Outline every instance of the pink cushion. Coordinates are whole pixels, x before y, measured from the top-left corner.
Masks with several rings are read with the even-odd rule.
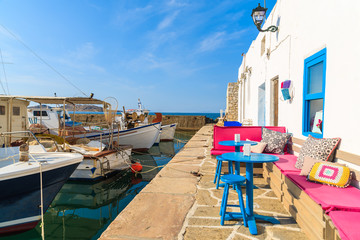
[[[295,173],[289,173],[285,176],[290,179],[299,187],[311,197],[314,201],[322,206],[323,210],[327,213],[331,211],[338,210],[347,210],[360,211],[360,190],[352,186],[348,186],[347,188],[338,188],[326,185],[311,182],[307,181],[305,176],[301,176]]]
[[[293,173],[300,173],[300,170],[296,168],[295,169],[295,165],[297,158],[295,155],[289,154],[280,155],[276,154],[270,154],[279,157],[279,160],[273,163],[279,168],[279,169],[282,173],[286,175],[288,172]]]
[[[329,213],[329,215],[336,228],[337,228],[339,233],[342,240],[360,239],[360,233],[359,229],[360,223],[360,212],[340,211],[333,211]]]
[[[225,153],[234,152],[235,150],[236,149],[232,150],[224,150],[212,148],[211,151],[211,155],[221,155]]]
[[[234,140],[234,134],[240,134],[241,136],[241,140],[245,140],[247,139],[260,142],[262,139],[262,127],[260,126],[247,126],[241,127],[237,126],[231,127],[224,127],[214,125],[213,137],[214,141],[213,142],[213,149],[211,152],[211,154],[221,152],[225,150],[227,152],[233,152],[235,151],[235,147],[225,146],[218,144],[218,142],[228,140]],[[285,127],[280,127],[268,126],[265,128],[283,133],[287,132]],[[286,147],[285,150],[283,151],[286,151]]]

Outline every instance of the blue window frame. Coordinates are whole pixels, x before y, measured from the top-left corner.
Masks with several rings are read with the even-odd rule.
[[[304,72],[303,95],[303,122],[302,131],[303,135],[308,136],[309,134],[314,137],[321,138],[323,137],[324,115],[325,94],[326,72],[326,47],[324,49],[309,57],[304,60]]]

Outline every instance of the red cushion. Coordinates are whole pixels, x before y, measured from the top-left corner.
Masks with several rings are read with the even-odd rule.
[[[218,144],[218,142],[226,140],[234,140],[234,134],[240,134],[241,136],[241,140],[245,140],[248,139],[254,141],[261,141],[262,139],[262,127],[260,126],[241,126],[243,127],[236,126],[230,127],[226,127],[216,126],[215,124],[213,134],[213,139],[214,139],[213,143],[214,149],[213,147],[212,154],[217,152],[218,150],[222,151],[233,152],[235,151],[235,147],[225,146]],[[285,133],[287,128],[283,127],[266,126],[266,128],[283,133]],[[286,152],[286,147],[285,150]]]
[[[360,190],[352,186],[349,186],[345,188],[339,188],[318,183],[311,182],[306,180],[306,176],[301,176],[296,173],[289,173],[285,175],[290,179],[299,187],[311,197],[314,201],[322,206],[323,210],[327,213],[331,211],[338,210],[345,210],[360,211]]]
[[[339,233],[342,240],[359,239],[360,239],[360,233],[359,229],[360,223],[360,212],[340,211],[333,211],[329,213],[329,215],[336,228],[337,228]]]

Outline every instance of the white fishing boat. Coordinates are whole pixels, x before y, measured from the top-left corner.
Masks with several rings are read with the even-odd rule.
[[[59,97],[23,97],[17,97],[17,98],[38,103],[40,104],[40,108],[28,108],[28,122],[29,120],[31,130],[38,133],[46,131],[52,134],[63,135],[67,138],[87,138],[91,140],[95,140],[100,141],[106,144],[111,145],[114,140],[120,145],[132,145],[132,149],[135,151],[146,151],[153,145],[159,134],[161,123],[155,123],[134,127],[130,129],[123,129],[120,123],[110,121],[107,123],[108,127],[106,128],[77,126],[75,120],[71,121],[70,115],[66,111],[65,107],[61,109],[57,108],[41,108],[42,104],[61,104],[65,105],[65,103],[78,104],[103,104],[105,109],[109,108],[109,104],[101,100],[90,98],[83,98],[77,97],[73,98]],[[108,110],[107,120],[114,118],[114,111]],[[71,126],[65,126],[70,123],[74,124]]]
[[[122,117],[117,117],[118,121],[125,125],[140,126],[144,126],[148,124],[149,122],[148,118],[149,114],[149,110],[143,108],[143,106],[139,98],[138,100],[138,108],[136,109],[130,109],[124,110],[126,114],[121,116]],[[163,125],[161,126],[160,135],[156,140],[154,144],[158,145],[160,141],[173,141],[177,124],[178,123],[172,123],[174,124]],[[160,113],[156,113],[156,118],[151,122],[162,122],[162,114]]]
[[[177,124],[178,123],[173,123],[175,124],[170,124],[161,126],[160,142],[161,141],[173,141]]]
[[[54,152],[30,153],[34,148],[45,151],[41,145],[29,146],[25,139],[30,139],[31,133],[27,132],[27,137],[15,137],[11,134],[25,134],[25,132],[18,132],[14,133],[0,133],[2,146],[22,144],[20,147],[6,147],[0,148],[0,187],[1,191],[0,206],[0,236],[30,230],[36,226],[59,191],[70,176],[82,160],[83,156],[77,153],[62,153]]]

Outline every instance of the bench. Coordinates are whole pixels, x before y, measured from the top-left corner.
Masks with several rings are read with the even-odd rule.
[[[262,128],[264,127],[258,126],[230,126],[224,127],[215,125],[213,131],[213,147],[211,150],[211,155],[220,155],[224,153],[233,152],[235,151],[235,147],[228,146],[224,146],[219,144],[220,141],[229,140],[234,140],[234,134],[240,134],[241,138],[240,140],[244,140],[248,139],[254,141],[260,142],[262,139]],[[286,133],[286,127],[270,126],[266,126],[265,128],[283,133]],[[255,163],[254,166],[254,174],[262,174],[263,169],[262,163]],[[241,172],[245,172],[245,164],[241,162]],[[285,147],[285,155],[287,150]],[[222,166],[226,169],[228,167]],[[240,149],[242,152],[242,147]]]
[[[294,218],[302,229],[310,239],[360,239],[360,234],[358,228],[360,225],[360,190],[354,186],[350,186],[346,188],[338,188],[307,181],[305,176],[299,176],[300,170],[294,167],[297,157],[294,155],[283,155],[278,162],[272,163],[267,163],[263,165],[263,176],[288,211]],[[353,164],[358,165],[360,161],[360,156],[345,152],[340,150],[336,150],[335,155],[335,159],[339,162],[344,161]],[[304,140],[293,137],[291,143],[288,147],[290,153],[299,153]],[[353,180],[353,185],[357,185],[360,178],[360,173],[354,170],[355,180]]]

